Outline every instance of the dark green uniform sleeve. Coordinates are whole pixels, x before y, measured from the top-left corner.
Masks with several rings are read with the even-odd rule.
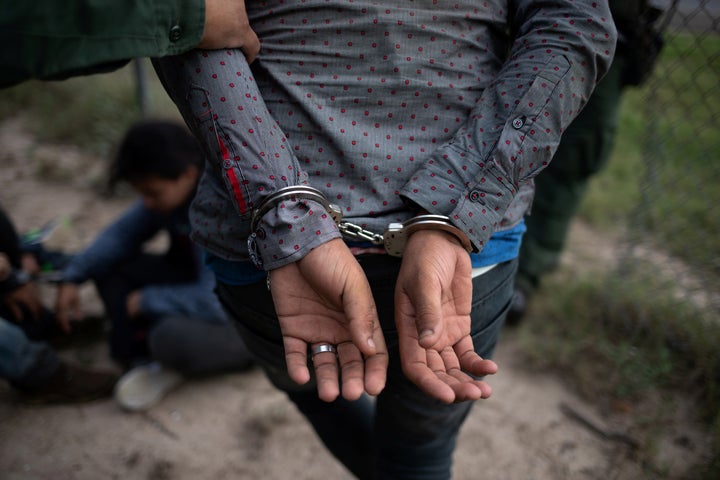
[[[0,89],[30,79],[60,79],[72,76],[115,70],[135,57],[158,57],[186,52],[198,44],[203,34],[205,19],[205,0],[0,0]]]

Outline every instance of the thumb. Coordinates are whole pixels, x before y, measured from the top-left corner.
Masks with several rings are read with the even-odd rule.
[[[414,301],[416,313],[415,321],[417,330],[419,344],[424,348],[430,348],[438,342],[442,335],[444,327],[442,320],[441,297],[440,299],[439,290],[433,289],[426,289],[418,292]]]
[[[433,280],[431,275],[423,274],[413,265],[408,266],[405,262],[412,263],[413,259],[403,259],[403,266],[400,271],[397,281],[395,295],[395,314],[396,320],[401,319],[410,326],[412,322],[415,326],[418,342],[422,348],[430,348],[439,342],[445,326],[442,321],[442,287],[438,282]]]
[[[342,294],[343,304],[343,309],[348,320],[348,326],[353,338],[353,342],[364,355],[369,356],[385,350],[384,341],[374,300],[370,287],[364,275],[361,270],[361,275],[351,279],[347,279],[346,285]]]

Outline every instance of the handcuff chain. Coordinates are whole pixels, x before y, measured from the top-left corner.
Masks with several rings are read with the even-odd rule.
[[[365,240],[370,242],[375,245],[384,245],[384,236],[380,234],[364,229],[360,226],[343,220],[337,223],[338,230],[345,236],[357,240]]]
[[[454,225],[449,218],[443,215],[425,214],[418,215],[401,223],[391,223],[382,235],[365,229],[358,225],[343,220],[341,207],[331,204],[320,191],[312,187],[301,185],[282,187],[266,198],[252,213],[250,234],[248,238],[248,249],[251,260],[259,269],[263,263],[257,248],[257,228],[262,216],[276,206],[285,199],[310,200],[317,202],[324,208],[334,221],[341,234],[347,237],[368,241],[375,245],[383,245],[387,254],[401,258],[403,254],[408,237],[414,232],[420,229],[442,230],[455,236],[467,252],[475,251],[467,235]]]

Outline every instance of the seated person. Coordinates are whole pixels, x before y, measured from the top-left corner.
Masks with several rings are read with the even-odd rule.
[[[60,404],[84,402],[106,397],[112,394],[117,377],[114,373],[94,370],[71,364],[60,359],[50,345],[44,342],[32,341],[22,328],[0,316],[0,378],[8,381],[21,395],[21,399],[24,403],[37,404]],[[18,273],[14,270],[7,254],[0,252],[0,285],[17,282]],[[24,323],[33,323],[33,318],[24,318]]]
[[[32,250],[28,249],[18,233],[13,222],[7,213],[0,207],[0,251],[4,256],[7,267],[5,274],[0,282],[0,317],[12,322],[19,326],[30,340],[39,341],[54,340],[64,336],[52,311],[43,304],[38,287],[33,278],[40,270],[40,259],[36,254],[42,254],[43,263],[49,256],[54,261],[62,261],[63,255],[56,252],[46,252],[40,244],[34,244]]]
[[[88,247],[73,258],[63,271],[56,304],[57,315],[63,325],[80,316],[78,286],[89,279],[94,282],[111,322],[109,344],[111,356],[127,372],[116,387],[116,399],[124,407],[133,411],[148,408],[179,382],[182,376],[245,369],[251,365],[251,358],[234,327],[228,320],[214,292],[214,275],[204,266],[202,252],[191,242],[188,209],[200,177],[203,155],[193,136],[183,126],[163,121],[144,121],[133,126],[122,141],[111,169],[110,184],[114,186],[121,181],[127,182],[142,197],[94,240]],[[169,237],[169,247],[161,254],[144,251],[145,244],[163,230]]]

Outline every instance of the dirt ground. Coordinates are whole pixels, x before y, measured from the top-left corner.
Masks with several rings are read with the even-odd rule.
[[[29,407],[20,404],[10,386],[0,381],[0,478],[8,480],[43,479],[189,479],[345,479],[350,477],[325,450],[303,419],[281,393],[276,392],[258,370],[186,382],[146,413],[132,414],[122,411],[111,399],[77,406]],[[490,380],[495,392],[491,399],[477,403],[462,431],[455,459],[454,476],[457,480],[492,479],[515,480],[689,478],[688,467],[709,456],[709,438],[698,423],[689,400],[678,398],[671,420],[659,428],[650,462],[641,460],[631,453],[633,415],[642,415],[642,406],[627,412],[609,409],[578,397],[558,372],[537,372],[525,364],[517,339],[518,331],[507,330],[495,355],[501,371]],[[102,176],[104,160],[86,156],[71,148],[36,145],[15,122],[0,126],[0,200],[22,230],[37,227],[52,219],[69,219],[51,238],[50,243],[71,251],[81,248],[128,203],[129,198],[109,199],[99,196],[93,188]],[[566,263],[586,266],[612,254],[612,249],[580,223],[573,229]],[[68,360],[112,368],[103,342],[61,350],[60,354]],[[101,313],[91,286],[83,290],[88,311]],[[52,292],[48,292],[48,305],[53,301]]]

